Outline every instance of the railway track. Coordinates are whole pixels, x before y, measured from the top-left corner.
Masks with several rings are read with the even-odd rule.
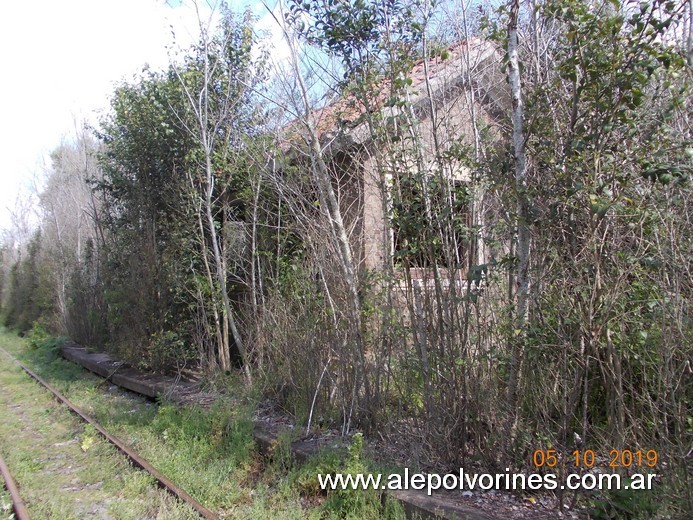
[[[0,346],[0,352],[12,360],[28,375],[48,391],[82,421],[89,424],[105,439],[119,450],[136,466],[153,476],[159,486],[181,501],[187,504],[192,508],[203,518],[210,520],[218,520],[218,516],[178,486],[155,468],[147,461],[121,440],[108,432],[97,421],[90,417],[42,378],[20,362]],[[12,500],[16,518],[20,520],[28,519],[29,515],[7,466],[0,456],[0,467],[5,482],[5,486],[10,494]]]
[[[28,520],[29,516],[28,512],[12,476],[2,456],[0,454],[0,472],[3,478],[5,487],[10,495],[11,501],[16,520]]]

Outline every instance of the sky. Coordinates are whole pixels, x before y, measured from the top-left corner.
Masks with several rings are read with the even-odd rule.
[[[106,110],[115,85],[124,79],[130,79],[147,64],[154,69],[165,68],[174,40],[172,34],[176,33],[175,44],[185,49],[196,37],[197,18],[190,2],[155,0],[35,0],[28,2],[8,0],[0,10],[0,163],[0,228],[7,228],[18,197],[23,200],[44,174],[49,162],[48,156],[62,141],[68,140],[85,121],[93,125],[98,122],[99,114]],[[247,5],[261,18],[259,25],[267,30],[269,25],[266,10],[258,0],[233,0],[228,3],[235,10],[243,10]]]

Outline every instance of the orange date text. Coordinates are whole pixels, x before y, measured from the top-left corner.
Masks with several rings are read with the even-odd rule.
[[[657,451],[653,449],[645,450],[613,449],[608,451],[608,455],[599,458],[595,451],[590,449],[582,450],[575,450],[565,456],[554,449],[540,449],[533,451],[532,462],[537,469],[542,467],[553,468],[560,464],[571,465],[577,468],[592,468],[600,461],[605,461],[603,465],[614,468],[621,467],[648,467],[652,468],[657,465],[659,458]]]

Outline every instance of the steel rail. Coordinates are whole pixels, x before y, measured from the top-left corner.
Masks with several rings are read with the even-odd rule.
[[[75,414],[84,421],[92,425],[98,433],[128,457],[133,464],[151,474],[157,481],[159,485],[180,500],[188,504],[202,517],[208,520],[219,520],[217,515],[203,505],[161,473],[148,462],[117,437],[109,433],[97,422],[86,414],[57,390],[35,373],[25,366],[5,350],[0,347],[3,352],[12,359],[31,377],[47,389],[60,401],[64,404]]]
[[[22,499],[17,486],[1,454],[0,457],[0,471],[4,480],[5,486],[11,497],[13,508],[17,520],[29,520],[29,516],[28,511]]]

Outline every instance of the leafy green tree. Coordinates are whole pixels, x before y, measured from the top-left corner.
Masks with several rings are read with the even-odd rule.
[[[692,246],[684,230],[689,217],[690,156],[690,71],[676,35],[683,21],[683,5],[660,1],[629,4],[565,0],[539,4],[531,36],[520,49],[525,107],[528,213],[516,215],[529,226],[533,245],[529,261],[529,278],[532,286],[525,331],[509,329],[507,335],[525,334],[521,359],[517,362],[518,452],[523,453],[538,435],[547,435],[568,450],[590,442],[608,446],[658,445],[679,457],[685,450],[670,430],[683,431],[690,388],[668,386],[670,375],[682,369],[692,329],[680,317],[687,307],[691,286],[681,278],[689,269],[683,259]],[[675,411],[663,401],[661,391],[680,407]],[[507,189],[510,204],[521,195]]]
[[[166,331],[175,332],[185,339],[189,338],[191,318],[179,297],[185,286],[187,264],[181,252],[190,251],[185,234],[185,227],[193,222],[185,200],[187,187],[185,172],[187,157],[193,147],[177,119],[173,107],[182,101],[175,79],[163,74],[146,70],[135,83],[121,85],[114,94],[111,113],[102,123],[100,135],[105,147],[101,162],[105,177],[96,185],[104,201],[104,220],[107,230],[104,247],[104,277],[111,338],[124,345],[133,345],[144,340],[143,351],[129,355],[147,359],[152,339]]]
[[[5,307],[5,325],[16,328],[22,334],[28,332],[36,322],[46,315],[51,315],[54,310],[53,294],[48,271],[45,264],[42,248],[43,244],[40,230],[34,233],[24,252],[11,268],[8,285],[8,303]]]
[[[228,370],[234,363],[250,373],[231,299],[232,286],[245,283],[245,272],[233,273],[228,264],[234,238],[228,233],[233,221],[244,222],[248,177],[246,137],[252,135],[255,113],[245,83],[254,81],[251,51],[253,43],[247,19],[240,19],[224,9],[220,27],[213,33],[211,28],[203,28],[200,42],[165,72],[145,71],[135,82],[122,84],[114,95],[111,114],[103,121],[101,137],[106,147],[102,163],[105,175],[99,187],[106,204],[106,221],[110,231],[106,240],[107,292],[112,337],[123,337],[123,344],[133,344],[139,338],[149,338],[144,351],[171,350],[168,358],[175,363],[178,356],[190,356],[195,344],[202,359]]]
[[[251,382],[251,373],[245,346],[231,302],[228,264],[229,252],[228,222],[234,215],[234,201],[242,202],[238,197],[248,180],[246,138],[252,134],[257,119],[248,85],[256,83],[262,77],[261,65],[255,63],[251,52],[254,44],[249,14],[241,20],[222,6],[222,22],[216,34],[210,35],[204,27],[194,53],[181,67],[171,66],[183,94],[184,104],[176,113],[197,151],[189,157],[188,176],[193,195],[197,199],[198,245],[207,286],[211,294],[211,314],[213,318],[213,333],[217,340],[218,359],[222,369],[228,370],[233,362],[243,369],[247,381]],[[246,216],[236,208],[235,218],[242,220]]]

